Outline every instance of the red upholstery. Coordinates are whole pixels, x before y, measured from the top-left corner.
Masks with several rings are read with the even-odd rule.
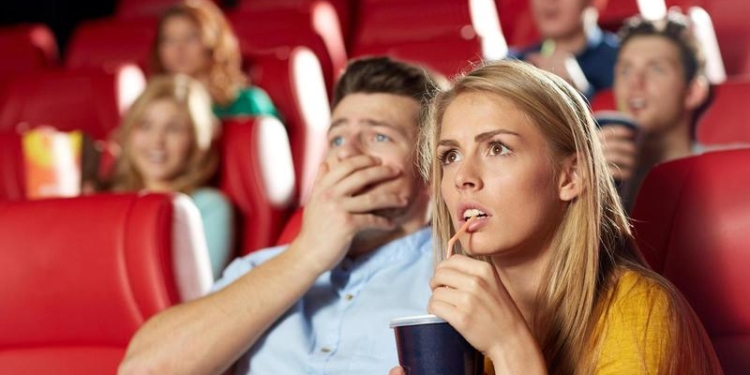
[[[728,81],[716,87],[714,102],[711,105],[701,121],[697,130],[697,138],[700,143],[706,145],[726,145],[739,143],[750,144],[750,107],[746,102],[750,95],[750,80],[737,80],[735,81]]]
[[[726,71],[729,76],[736,75],[750,74],[750,25],[747,21],[748,3],[736,0],[665,0],[667,6],[678,6],[685,11],[692,6],[699,6],[706,10],[712,19]]]
[[[125,20],[105,19],[85,22],[78,26],[68,46],[65,64],[67,68],[106,68],[110,69],[124,63],[135,63],[145,70],[147,66],[150,49],[155,40],[157,25],[157,20],[153,19]]]
[[[614,97],[614,93],[611,89],[607,89],[596,93],[590,104],[591,106],[592,112],[605,111],[617,110],[616,101]]]
[[[25,172],[23,166],[23,152],[21,139],[20,135],[13,132],[7,132],[5,133],[0,133],[0,202],[9,200],[13,201],[25,199]]]
[[[303,216],[303,208],[298,208],[289,218],[286,223],[281,234],[277,240],[275,245],[283,245],[291,243],[297,236],[301,228]]]
[[[672,281],[685,295],[703,322],[713,342],[726,374],[750,374],[750,301],[749,297],[750,275],[746,268],[750,262],[750,196],[747,192],[750,184],[750,149],[737,150],[708,153],[663,164],[654,168],[645,181],[638,195],[633,215],[636,237],[642,251],[653,268]]]
[[[240,3],[248,6],[230,14],[228,16],[241,40],[245,50],[273,48],[282,45],[302,45],[312,49],[318,56],[321,61],[331,62],[330,72],[326,72],[326,82],[329,88],[333,86],[336,77],[346,67],[347,55],[341,24],[336,11],[332,4],[327,1],[308,1],[307,6],[294,7],[264,8],[256,9],[257,5],[253,7],[248,5],[256,2]],[[299,35],[307,35],[302,40]],[[322,41],[323,51],[319,42]]]
[[[58,61],[58,49],[54,36],[47,26],[39,24],[29,24],[16,26],[0,28],[0,50],[4,56],[0,61],[0,80],[6,79],[12,75],[25,72],[48,69],[57,65]]]
[[[273,245],[289,212],[294,196],[294,175],[289,144],[282,124],[271,118],[245,118],[225,121],[221,141],[222,162],[220,176],[220,188],[233,202],[237,209],[236,215],[241,255],[255,250]]]
[[[141,70],[131,64],[107,72],[96,69],[90,69],[42,72],[21,76],[14,79],[4,87],[4,92],[0,93],[0,130],[21,130],[25,128],[49,125],[64,131],[79,129],[83,130],[95,139],[104,139],[120,123],[120,113],[132,103],[145,85],[145,80]]]
[[[251,74],[251,81],[266,90],[282,114],[291,146],[299,195],[303,202],[310,187],[325,152],[327,140],[326,134],[330,120],[330,110],[325,91],[325,83],[314,55],[305,47],[291,49],[281,48],[252,56],[248,59],[252,67]]]
[[[456,75],[470,70],[473,63],[479,62],[482,58],[482,49],[480,41],[475,35],[467,39],[461,36],[450,34],[428,40],[405,42],[397,42],[379,45],[371,45],[357,51],[358,56],[379,55],[388,55],[403,60],[422,64],[450,78]]]
[[[172,249],[173,209],[171,196],[151,194],[145,195],[104,195],[82,198],[0,203],[0,284],[0,321],[4,322],[0,339],[0,367],[6,375],[21,374],[114,374],[132,335],[150,316],[180,300],[172,269]]]
[[[351,32],[352,22],[351,18],[352,12],[351,0],[240,0],[238,6],[241,11],[258,12],[285,10],[295,10],[308,11],[323,4],[325,8],[329,5],[335,10],[336,14],[344,40],[348,42]]]
[[[625,19],[640,14],[639,4],[637,0],[608,0],[605,7],[600,12],[598,22],[603,28],[615,31],[619,29]],[[663,0],[647,0],[654,3],[663,2]]]
[[[240,48],[246,61],[255,58],[259,55],[267,54],[273,50],[285,49],[289,51],[299,46],[303,46],[310,49],[317,57],[321,66],[324,81],[329,92],[335,80],[339,71],[345,67],[345,61],[334,61],[325,42],[322,37],[309,28],[309,18],[293,16],[297,20],[290,20],[283,23],[277,23],[274,19],[250,17],[245,13],[232,13],[227,16],[239,40]],[[288,12],[286,17],[291,17]]]
[[[539,40],[539,36],[531,10],[528,1],[506,0],[495,0],[501,23],[502,30],[506,38],[508,45],[516,47],[521,47],[533,44]]]

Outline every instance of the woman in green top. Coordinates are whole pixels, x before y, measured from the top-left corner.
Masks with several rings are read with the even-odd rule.
[[[220,118],[248,115],[270,115],[278,117],[277,111],[267,94],[260,88],[247,85],[247,78],[241,69],[241,56],[237,39],[222,12],[213,2],[204,0],[191,0],[177,4],[167,11],[160,19],[156,41],[152,48],[150,60],[152,74],[185,74],[197,79],[207,87],[212,99],[214,114]]]

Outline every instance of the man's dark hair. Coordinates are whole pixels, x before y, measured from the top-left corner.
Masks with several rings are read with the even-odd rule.
[[[387,57],[370,57],[350,61],[344,73],[338,81],[335,88],[332,108],[336,107],[345,96],[356,93],[365,93],[369,94],[378,93],[401,95],[409,97],[422,104],[427,102],[435,89],[433,76],[423,68],[412,64],[393,60]]]
[[[621,39],[620,52],[628,42],[634,38],[645,36],[657,36],[665,38],[677,46],[680,54],[680,62],[683,67],[685,81],[689,84],[695,79],[705,76],[706,59],[700,44],[693,34],[689,20],[685,15],[676,11],[669,11],[664,19],[656,20],[647,20],[638,15],[627,19],[618,33]],[[713,100],[714,94],[714,86],[709,86],[708,96],[702,104],[694,110],[691,125],[691,138],[694,140],[698,121],[708,108]]]

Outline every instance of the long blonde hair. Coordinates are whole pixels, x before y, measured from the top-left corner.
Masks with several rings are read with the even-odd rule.
[[[594,122],[581,95],[560,78],[522,62],[512,60],[484,64],[456,81],[452,89],[438,94],[433,100],[420,141],[421,170],[432,185],[434,242],[436,256],[441,257],[449,239],[455,232],[448,209],[441,195],[442,165],[435,160],[435,149],[440,136],[442,119],[447,107],[455,98],[464,93],[482,93],[499,96],[510,101],[530,118],[548,140],[555,160],[562,160],[565,156],[576,155],[583,190],[578,198],[570,202],[553,238],[550,264],[542,280],[548,280],[538,291],[538,309],[529,325],[541,346],[551,374],[591,374],[596,366],[600,341],[596,325],[608,309],[621,269],[633,270],[662,286],[671,299],[672,339],[689,339],[699,343],[698,347],[705,350],[706,336],[691,309],[671,284],[647,268],[635,245],[628,221],[607,168]],[[676,358],[707,369],[700,374],[716,373],[710,369],[711,360],[703,364],[697,363],[713,353],[709,342],[709,354],[693,358],[684,358],[695,353],[679,353],[676,346],[670,348]],[[669,374],[677,374],[680,363],[666,365]],[[453,252],[462,253],[459,243]]]
[[[184,171],[171,182],[173,190],[188,193],[210,181],[218,169],[219,159],[216,140],[219,132],[218,123],[212,113],[210,96],[199,81],[184,75],[164,75],[152,77],[144,91],[130,108],[116,134],[120,150],[110,188],[116,191],[131,191],[145,188],[142,176],[133,163],[128,144],[132,132],[142,122],[145,111],[155,101],[166,99],[174,101],[189,117],[193,142],[189,158]]]
[[[159,47],[161,43],[163,26],[167,20],[173,17],[186,17],[196,24],[201,36],[201,40],[210,53],[210,65],[208,75],[208,89],[214,102],[221,106],[228,106],[235,100],[240,89],[247,84],[247,77],[242,71],[242,58],[237,38],[223,13],[213,2],[206,0],[186,0],[177,4],[165,12],[159,21],[158,32],[156,39],[152,46],[150,57],[150,72],[156,74],[163,74],[167,73],[159,54]]]

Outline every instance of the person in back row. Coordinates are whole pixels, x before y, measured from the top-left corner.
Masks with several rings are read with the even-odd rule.
[[[122,124],[117,131],[120,154],[117,159],[113,176],[107,184],[110,191],[131,191],[146,190],[158,192],[180,192],[190,195],[197,207],[201,216],[214,278],[218,276],[229,260],[233,247],[233,211],[231,203],[219,190],[207,186],[215,175],[220,161],[216,141],[218,134],[218,123],[211,111],[211,101],[207,92],[199,82],[186,75],[154,76],[149,82],[145,90],[130,108]]]
[[[428,213],[429,193],[415,166],[421,104],[432,92],[432,80],[422,68],[380,57],[352,61],[336,85],[326,160],[321,165],[304,213],[300,232],[290,245],[260,251],[237,260],[230,265],[209,296],[169,309],[150,319],[134,336],[119,371],[120,375],[149,373],[170,374],[221,374],[236,362],[235,374],[383,374],[397,359],[395,340],[388,323],[394,316],[424,314],[429,294],[428,281],[433,271]]]
[[[605,126],[601,132],[604,144],[605,156],[615,179],[622,181],[621,194],[627,207],[632,205],[643,180],[651,168],[659,163],[691,155],[700,151],[695,141],[696,128],[700,117],[711,103],[710,86],[704,71],[705,59],[699,44],[689,28],[687,17],[671,10],[664,19],[653,21],[635,17],[626,22],[621,31],[622,44],[616,64],[614,92],[618,110],[631,117],[638,126],[639,134],[631,128],[620,126]]]
[[[160,19],[157,38],[151,50],[150,63],[150,71],[154,74],[186,74],[199,80],[207,87],[211,95],[215,115],[220,118],[247,115],[270,115],[278,117],[278,113],[268,95],[260,87],[247,86],[247,77],[242,72],[241,55],[237,39],[222,12],[214,3],[208,0],[185,0],[168,10]]]
[[[596,8],[603,8],[607,0],[530,0],[531,8],[537,28],[542,38],[540,42],[523,50],[510,52],[509,57],[525,60],[542,69],[555,73],[573,85],[590,99],[599,91],[611,87],[613,83],[613,71],[619,43],[615,35],[598,27],[596,23]]]

